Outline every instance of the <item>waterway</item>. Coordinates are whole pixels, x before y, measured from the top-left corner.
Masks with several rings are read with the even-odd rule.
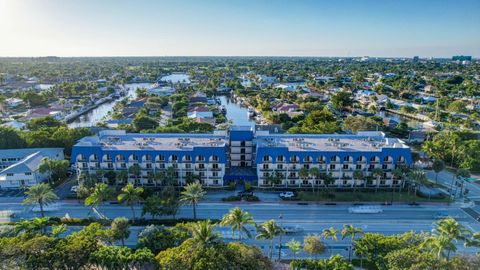
[[[236,103],[228,96],[219,96],[220,101],[222,106],[223,105],[226,109],[226,117],[227,119],[232,121],[233,125],[245,126],[249,126],[254,127],[255,123],[254,119],[249,118],[248,113],[248,109]]]
[[[399,115],[389,112],[385,111],[381,111],[376,114],[379,115],[379,116],[389,118],[399,123],[406,123],[408,127],[415,129],[422,129],[423,127],[423,123],[420,121],[409,118]]]
[[[110,102],[107,102],[101,105],[87,113],[81,116],[74,121],[68,124],[69,128],[86,127],[91,127],[96,125],[100,121],[104,119],[108,114],[112,110],[116,103],[124,98],[120,98]],[[147,83],[132,83],[134,84],[129,84],[123,85],[128,89],[127,96],[131,99],[136,99],[136,89],[141,87],[148,88],[153,84]]]

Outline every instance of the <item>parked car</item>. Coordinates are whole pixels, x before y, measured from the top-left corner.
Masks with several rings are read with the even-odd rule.
[[[291,198],[295,197],[295,196],[294,192],[288,191],[287,192],[283,192],[278,195],[282,198]]]
[[[251,191],[243,190],[245,191],[241,191],[237,193],[237,196],[243,197],[246,196],[253,196],[253,192]]]

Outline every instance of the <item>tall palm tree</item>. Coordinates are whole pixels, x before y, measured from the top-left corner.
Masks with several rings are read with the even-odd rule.
[[[309,170],[307,168],[303,167],[299,170],[298,174],[299,176],[302,180],[306,180],[308,178],[309,174]]]
[[[16,223],[14,229],[16,234],[22,233],[29,234],[41,233],[45,234],[46,230],[48,226],[52,225],[52,221],[49,217],[44,217],[40,218],[36,217],[30,220],[21,220]]]
[[[283,229],[279,226],[278,226],[274,220],[270,220],[261,224],[257,229],[257,234],[256,239],[263,239],[268,240],[270,241],[269,248],[269,256],[270,260],[272,260],[273,254],[273,242],[274,238],[282,233],[283,233]]]
[[[342,240],[349,236],[351,237],[351,243],[349,251],[349,260],[351,259],[351,255],[355,238],[358,234],[359,235],[363,234],[363,230],[359,228],[357,228],[351,225],[344,225],[343,229],[341,230]]]
[[[128,172],[125,170],[122,170],[118,171],[116,178],[117,182],[116,180],[116,185],[120,184],[118,183],[122,184],[122,185],[127,183],[128,177]]]
[[[372,170],[372,174],[375,178],[376,177],[375,193],[376,192],[377,192],[380,182],[380,180],[383,175],[383,170],[380,168],[375,168]]]
[[[248,238],[251,238],[251,234],[250,232],[246,227],[246,225],[251,224],[255,225],[255,223],[251,214],[247,212],[242,210],[238,207],[231,209],[229,213],[225,215],[224,216],[220,224],[222,226],[230,226],[232,229],[232,235],[235,230],[238,232],[238,239],[241,240],[242,238],[242,231],[246,234]]]
[[[139,179],[141,175],[141,169],[139,165],[137,164],[133,164],[133,165],[129,167],[128,172],[129,170],[129,173],[133,175],[135,180],[135,182],[136,184]]]
[[[58,200],[58,196],[54,193],[52,189],[49,185],[45,183],[41,183],[30,187],[25,193],[28,197],[22,202],[25,204],[32,204],[30,205],[38,204],[40,208],[41,216],[42,217],[44,217],[44,206],[47,206],[53,203]]]
[[[134,187],[133,183],[128,183],[127,185],[123,187],[121,191],[122,191],[117,197],[118,201],[122,203],[122,202],[129,206],[130,206],[132,213],[133,220],[135,220],[135,212],[134,205],[141,201],[142,197],[141,196],[144,190],[142,187]]]
[[[208,246],[213,244],[217,242],[219,237],[219,235],[213,231],[215,230],[216,224],[211,222],[210,220],[202,220],[204,221],[200,221],[192,223],[187,227],[192,235],[192,239],[199,245],[204,246]]]
[[[309,169],[309,174],[314,177],[315,180],[318,180],[321,176],[321,172],[319,168],[317,167],[313,167]],[[313,181],[312,184],[312,192],[315,192],[315,181]]]
[[[181,193],[180,201],[184,202],[184,203],[192,205],[193,209],[193,212],[194,220],[196,220],[196,207],[200,200],[202,200],[206,193],[203,189],[201,184],[199,182],[195,182],[195,183],[188,184],[185,188]]]
[[[333,239],[331,240],[336,241],[338,240],[337,235],[340,231],[341,230],[335,229],[332,227],[328,228],[330,229],[324,229],[322,233],[322,236],[325,240],[329,239]],[[332,251],[330,248],[330,252],[332,253]]]
[[[423,170],[419,169],[415,169],[411,171],[410,172],[409,177],[412,182],[414,183],[414,204],[416,201],[416,199],[418,187],[419,185],[428,181],[428,180]]]
[[[353,172],[353,176],[354,180],[363,180],[364,178],[364,174],[362,170],[361,170],[358,169]],[[355,192],[356,190],[356,184],[354,181],[353,191]]]
[[[84,202],[86,206],[91,206],[92,209],[96,209],[98,210],[100,205],[101,205],[107,200],[111,198],[112,196],[113,191],[112,190],[107,184],[103,183],[97,183],[93,189],[93,190],[90,195],[86,198]]]
[[[451,250],[452,251],[456,251],[456,247],[454,243],[445,236],[443,235],[439,235],[441,236],[432,236],[425,238],[423,242],[420,245],[420,247],[425,249],[429,252],[435,254],[438,259],[443,258],[441,257],[446,257],[444,251],[447,250],[449,254]]]
[[[443,241],[453,242],[457,242],[458,240],[462,240],[466,238],[466,236],[472,233],[462,225],[452,218],[447,218],[436,222],[436,226],[433,233],[439,237],[443,237],[447,238]],[[450,254],[451,251],[455,251],[456,249],[452,250],[448,249],[447,258],[448,261]],[[444,245],[448,246],[447,244]]]

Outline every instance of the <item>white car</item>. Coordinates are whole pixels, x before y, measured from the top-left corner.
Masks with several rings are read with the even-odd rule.
[[[282,198],[291,198],[295,197],[295,194],[293,192],[289,191],[285,192],[283,192],[278,195]]]
[[[71,187],[70,191],[76,193],[78,188],[79,187],[75,185]]]
[[[371,214],[382,213],[383,211],[383,209],[379,206],[355,206],[357,207],[352,207],[348,208],[349,213],[358,214]]]

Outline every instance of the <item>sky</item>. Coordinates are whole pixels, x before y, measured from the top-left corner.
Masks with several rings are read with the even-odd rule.
[[[0,0],[0,56],[223,56],[336,56],[345,57],[366,56],[389,57],[449,57],[462,54],[480,57],[480,0],[271,0],[174,0],[170,1],[154,0]]]

